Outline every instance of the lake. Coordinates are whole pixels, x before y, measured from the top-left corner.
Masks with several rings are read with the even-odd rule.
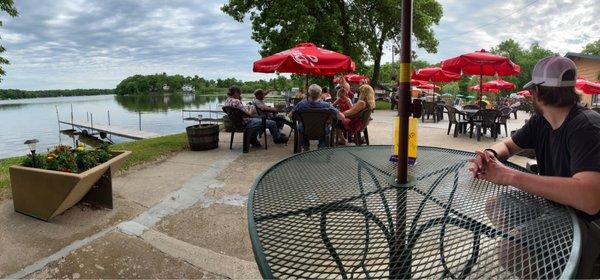
[[[62,120],[69,121],[73,106],[73,120],[85,121],[92,118],[95,124],[107,125],[110,113],[110,125],[131,129],[139,129],[139,122],[141,118],[141,130],[165,135],[185,132],[185,127],[197,122],[183,120],[182,109],[220,110],[220,104],[226,99],[226,95],[193,95],[173,94],[171,95],[156,95],[122,96],[111,95],[67,97],[7,100],[0,100],[0,158],[24,155],[28,153],[28,147],[22,143],[26,140],[35,138],[40,141],[37,150],[43,152],[61,143],[72,145],[74,141],[68,133],[60,133],[57,116]],[[111,140],[116,143],[133,140],[112,136]],[[202,113],[203,117],[218,117],[214,114]],[[72,127],[65,125],[60,125],[60,130],[66,130]],[[200,113],[193,113],[189,116],[196,117]],[[245,101],[250,101],[249,97],[245,97]]]

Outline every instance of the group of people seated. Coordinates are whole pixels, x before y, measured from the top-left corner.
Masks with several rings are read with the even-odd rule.
[[[262,125],[264,115],[267,118],[266,123],[266,127],[270,132],[274,143],[287,143],[289,139],[281,130],[287,125],[291,128],[295,125],[289,120],[297,113],[307,109],[320,109],[327,110],[336,117],[341,125],[332,129],[339,129],[351,135],[364,126],[360,117],[360,113],[366,109],[373,110],[375,107],[375,94],[373,88],[369,85],[365,83],[358,88],[359,96],[357,102],[353,103],[349,96],[351,91],[349,85],[342,83],[336,93],[337,97],[334,102],[327,88],[321,88],[318,84],[313,84],[308,87],[307,94],[298,102],[287,116],[279,115],[279,111],[275,108],[267,105],[264,101],[265,96],[271,91],[259,89],[254,92],[255,99],[251,105],[244,105],[242,101],[241,90],[236,86],[229,87],[228,98],[224,101],[224,106],[230,106],[240,109],[244,114],[243,120],[247,128],[255,128],[250,136],[250,144],[255,147],[262,146],[258,140],[259,129]],[[337,133],[338,137],[336,140],[338,144],[345,145],[348,141],[343,133]],[[303,139],[301,145],[304,151],[309,149],[309,141]],[[318,146],[319,148],[327,146],[327,139],[320,139]],[[325,127],[325,134],[331,133],[332,128],[330,124]],[[297,129],[301,133],[303,133],[304,125],[300,122]]]

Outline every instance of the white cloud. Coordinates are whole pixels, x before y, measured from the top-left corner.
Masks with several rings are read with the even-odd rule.
[[[271,78],[275,75],[252,73],[252,62],[260,57],[258,53],[259,47],[251,38],[251,23],[238,23],[219,10],[227,0],[171,0],[167,1],[145,0],[55,0],[51,1],[15,1],[21,16],[13,19],[1,14],[0,19],[5,23],[0,32],[2,43],[8,50],[2,55],[11,60],[11,65],[5,66],[7,73],[0,84],[2,88],[44,89],[51,88],[113,88],[121,79],[134,74],[149,74],[162,72],[218,78],[233,77],[240,79]],[[437,37],[441,39],[437,54],[427,54],[417,49],[419,56],[433,63],[459,54],[493,46],[506,39],[513,38],[525,46],[537,41],[544,47],[562,53],[581,50],[584,45],[600,37],[600,22],[596,18],[600,13],[600,7],[595,0],[562,1],[540,0],[528,7],[522,8],[533,0],[495,1],[486,0],[439,0],[444,7],[444,16],[435,30]],[[391,61],[389,48],[383,61]]]

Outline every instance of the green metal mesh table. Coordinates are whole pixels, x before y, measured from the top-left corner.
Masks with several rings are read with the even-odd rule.
[[[473,178],[468,169],[473,153],[430,147],[419,147],[417,163],[409,171],[412,181],[404,185],[393,184],[397,166],[388,160],[392,151],[391,146],[369,146],[365,147],[346,147],[317,150],[292,156],[274,165],[258,178],[249,195],[248,209],[249,231],[257,263],[263,277],[268,278],[550,278],[573,277],[579,259],[581,238],[576,216],[568,208],[522,192],[509,186],[501,186]]]

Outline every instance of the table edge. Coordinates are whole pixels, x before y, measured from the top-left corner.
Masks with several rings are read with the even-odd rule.
[[[268,263],[261,243],[259,239],[255,221],[252,209],[254,202],[254,195],[258,184],[267,173],[274,167],[303,154],[324,150],[320,149],[290,155],[274,163],[258,175],[254,181],[248,195],[247,206],[248,229],[253,252],[257,265],[263,279],[274,279],[271,269]],[[581,229],[580,222],[575,213],[570,207],[564,206],[569,213],[573,228],[573,243],[571,247],[571,254],[559,279],[571,279],[575,278],[581,254]],[[453,151],[475,155],[475,153],[467,151],[455,149],[437,147],[433,146],[417,146],[419,147],[444,150]],[[355,146],[360,148],[375,147],[384,147],[392,145],[371,145],[367,146]],[[519,169],[527,171],[525,168],[509,161],[509,165]],[[324,149],[334,149],[339,147],[328,147]],[[349,148],[355,148],[351,146],[345,146]]]

